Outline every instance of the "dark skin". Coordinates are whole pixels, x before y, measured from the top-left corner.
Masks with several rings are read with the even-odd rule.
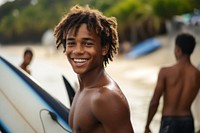
[[[175,48],[175,54],[177,61],[175,65],[168,67],[161,68],[160,72],[159,73],[157,84],[152,98],[150,103],[149,110],[146,127],[145,129],[145,133],[147,133],[151,132],[149,126],[156,112],[159,105],[159,101],[162,95],[163,95],[164,104],[163,106],[162,115],[165,116],[187,116],[192,115],[191,108],[191,106],[199,90],[200,86],[200,71],[192,65],[191,61],[190,60],[190,56],[182,53],[181,49],[177,46]]]
[[[28,66],[32,60],[32,54],[28,53],[26,53],[23,58],[23,61],[21,65],[20,66],[21,68],[29,74],[31,74],[31,72],[28,68]]]
[[[103,64],[103,57],[107,54],[108,50],[108,45],[102,48],[100,38],[96,33],[92,31],[88,31],[86,24],[82,24],[76,35],[73,27],[67,34],[66,51],[65,53],[73,69],[77,74],[79,82],[80,87],[75,96],[70,110],[69,123],[72,129],[73,133],[133,133],[133,130],[130,119],[130,115],[128,103],[125,97],[119,87],[111,77],[105,72]]]

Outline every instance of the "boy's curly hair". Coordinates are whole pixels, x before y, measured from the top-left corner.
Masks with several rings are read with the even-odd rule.
[[[68,32],[71,28],[76,28],[76,32],[77,32],[81,24],[85,23],[86,24],[89,31],[94,31],[101,39],[101,44],[103,48],[105,45],[109,45],[109,49],[107,54],[105,55],[104,59],[104,63],[105,67],[109,62],[109,60],[112,61],[113,59],[113,55],[116,54],[119,46],[117,28],[117,23],[115,18],[113,17],[107,18],[109,17],[104,16],[101,12],[95,9],[92,9],[88,6],[84,7],[78,6],[80,5],[75,5],[75,6],[71,8],[70,12],[65,15],[54,29],[54,35],[56,40],[56,44],[57,48],[62,44],[64,48],[64,53],[66,49],[66,36]]]

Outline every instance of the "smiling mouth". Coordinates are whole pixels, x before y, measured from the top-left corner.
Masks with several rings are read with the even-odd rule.
[[[76,63],[83,63],[87,61],[87,59],[81,59],[73,58],[73,61]]]

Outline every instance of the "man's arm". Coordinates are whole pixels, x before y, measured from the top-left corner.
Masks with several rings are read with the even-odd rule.
[[[125,102],[123,96],[119,96],[117,93],[112,90],[106,89],[108,88],[103,88],[102,90],[97,93],[98,94],[94,96],[92,107],[92,111],[96,118],[97,119],[99,120],[103,127],[106,133],[133,133],[133,130],[132,125],[130,119],[130,113],[128,105],[126,101]]]
[[[155,88],[154,93],[149,106],[148,115],[146,124],[145,129],[145,133],[150,133],[151,131],[149,127],[152,120],[154,116],[157,111],[157,109],[159,105],[159,101],[164,91],[164,74],[163,69],[161,69],[158,76],[157,84]]]

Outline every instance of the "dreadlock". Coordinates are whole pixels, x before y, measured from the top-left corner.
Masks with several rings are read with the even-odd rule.
[[[71,8],[70,12],[65,15],[54,29],[54,34],[56,41],[56,45],[57,49],[60,45],[63,45],[64,49],[64,53],[66,50],[66,36],[68,32],[71,28],[75,28],[76,29],[75,31],[77,32],[81,24],[85,23],[86,24],[89,31],[94,31],[101,39],[101,44],[103,48],[105,45],[109,45],[109,49],[107,54],[105,55],[104,59],[104,63],[105,67],[109,62],[109,60],[112,61],[113,59],[114,54],[117,54],[117,52],[119,45],[118,41],[117,24],[116,20],[113,16],[109,18],[105,16],[101,12],[95,9],[92,9],[88,6],[84,7],[78,6],[80,5],[75,5],[75,6]]]

